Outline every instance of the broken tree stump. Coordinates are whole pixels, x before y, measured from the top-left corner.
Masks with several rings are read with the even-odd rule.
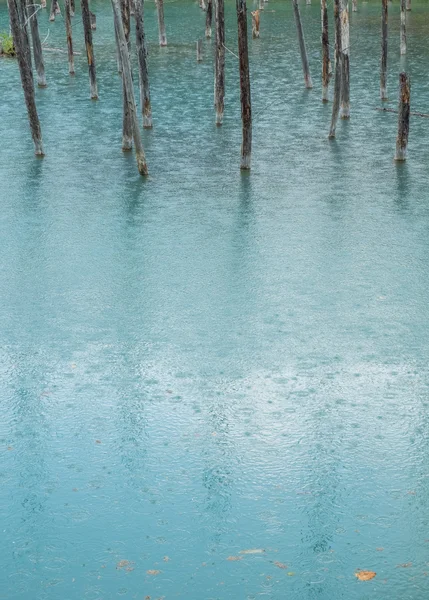
[[[55,21],[55,16],[61,14],[60,7],[58,1],[59,0],[52,0],[51,4],[49,20],[50,21],[52,22]]]
[[[210,39],[212,35],[212,24],[213,4],[213,0],[208,0],[207,3],[206,15],[205,36],[208,39]]]
[[[152,128],[152,115],[150,97],[149,78],[148,74],[147,53],[144,29],[144,7],[143,0],[135,0],[134,15],[136,26],[136,45],[139,70],[139,80],[141,107],[144,128]]]
[[[240,166],[241,170],[249,170],[251,166],[252,128],[251,105],[251,96],[248,48],[247,23],[247,13],[246,0],[236,0],[237,19],[238,27],[238,44],[239,62],[240,84],[241,115],[242,119],[242,132],[241,161]]]
[[[83,25],[86,50],[89,74],[90,86],[90,98],[94,100],[98,100],[98,93],[96,79],[96,68],[93,47],[92,34],[90,18],[90,14],[88,0],[81,0],[82,19]]]
[[[381,57],[380,80],[380,97],[383,101],[388,99],[387,92],[387,62],[388,40],[388,0],[382,0],[381,34]]]
[[[95,31],[96,29],[96,14],[90,11],[90,16],[91,30]]]
[[[409,79],[406,73],[402,72],[399,76],[399,94],[398,117],[398,132],[396,146],[395,161],[406,161],[409,130],[410,106],[410,86]]]
[[[217,126],[221,126],[223,122],[224,108],[225,84],[225,31],[224,8],[224,0],[216,0],[215,5],[215,23],[216,39],[215,62],[215,110],[216,114],[215,121]]]
[[[164,9],[163,0],[157,0],[157,13],[158,17],[159,39],[159,46],[163,47],[167,46],[167,41],[165,25],[164,14]]]
[[[298,2],[297,0],[292,0],[295,18],[296,25],[301,57],[302,65],[304,76],[305,87],[310,90],[313,86],[309,66],[308,59],[302,25]]]

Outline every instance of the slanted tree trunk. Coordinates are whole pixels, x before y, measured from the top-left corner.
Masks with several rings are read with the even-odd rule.
[[[88,0],[81,0],[82,17],[86,50],[89,73],[90,87],[90,98],[95,100],[98,99],[98,93],[96,79],[96,68],[93,47],[91,26]]]
[[[407,51],[406,25],[406,0],[400,0],[400,54],[405,55]]]
[[[252,12],[251,11],[252,21],[252,36],[254,39],[260,37],[260,10],[256,10]]]
[[[131,151],[132,147],[133,131],[128,99],[127,98],[127,92],[124,74],[124,70],[122,73],[123,79],[123,126],[122,149],[124,152]],[[120,0],[121,18],[127,47],[129,56],[130,56],[130,4],[129,0]]]
[[[33,53],[35,65],[38,77],[38,87],[47,87],[42,48],[39,32],[38,24],[37,11],[38,11],[37,7],[33,2],[33,0],[27,0],[27,12],[30,25],[33,44]]]
[[[240,72],[240,94],[241,106],[242,128],[241,162],[240,167],[243,170],[249,170],[251,166],[252,128],[251,105],[251,97],[249,63],[248,50],[247,21],[247,13],[246,0],[236,0],[236,4],[238,28],[239,74]]]
[[[388,0],[382,0],[382,6],[381,29],[382,36],[381,45],[381,57],[380,80],[380,97],[383,101],[388,99],[387,92],[387,62],[388,40]]]
[[[144,28],[144,7],[143,0],[135,0],[135,14],[134,14],[136,25],[136,45],[139,69],[139,74],[140,94],[143,123],[143,128],[152,128],[152,117],[148,71],[147,56]]]
[[[32,73],[32,61],[30,41],[28,30],[28,17],[26,7],[26,0],[17,0],[17,5],[18,15],[21,31],[21,43],[24,51],[26,55],[26,59],[29,65]]]
[[[340,7],[340,0],[334,0],[334,13],[335,35],[335,69],[334,92],[331,125],[329,135],[331,139],[335,138],[336,132],[336,127],[339,114],[342,79],[342,73],[341,30]]]
[[[202,39],[198,39],[196,43],[196,52],[197,62],[201,62],[203,60],[202,49]]]
[[[122,21],[120,8],[117,0],[111,0],[114,16],[115,26],[117,33],[123,69],[123,77],[125,82],[127,99],[133,127],[133,135],[137,164],[138,170],[141,175],[148,175],[148,170],[145,156],[142,144],[140,131],[137,116],[132,77],[130,59]]]
[[[213,4],[213,0],[208,0],[207,2],[206,19],[206,25],[205,34],[206,38],[210,39],[212,34],[212,24]]]
[[[115,30],[115,35],[116,49],[117,69],[119,74],[122,74],[122,67],[120,51],[119,46],[119,42],[116,29]]]
[[[293,4],[295,18],[298,38],[301,56],[304,77],[305,87],[310,90],[313,86],[309,66],[304,36],[299,8],[297,0],[292,0]]]
[[[329,71],[330,65],[329,39],[328,28],[328,15],[327,0],[321,0],[321,5],[322,39],[322,102],[328,102],[328,95],[330,75]]]
[[[399,95],[398,118],[398,134],[396,144],[396,148],[395,161],[406,161],[409,130],[410,106],[410,89],[409,78],[405,72],[399,74]]]
[[[350,44],[349,23],[349,19],[348,0],[341,0],[341,10],[340,14],[342,31],[341,32],[342,69],[341,100],[340,99],[341,106],[340,115],[342,119],[350,119],[350,72],[349,49]]]
[[[74,76],[75,72],[74,65],[73,44],[72,35],[71,12],[70,0],[65,0],[65,22],[67,42],[68,59],[69,69],[69,74]]]
[[[159,26],[159,43],[161,47],[167,46],[167,40],[165,27],[164,12],[164,7],[163,0],[157,0],[158,28]]]
[[[26,50],[24,37],[25,21],[21,20],[20,15],[25,13],[22,5],[20,8],[18,4],[24,0],[8,0],[10,23],[21,79],[29,120],[31,133],[34,144],[35,152],[37,156],[44,156],[41,129],[35,99],[34,81],[33,78],[30,53]]]
[[[224,108],[225,84],[225,32],[224,9],[224,0],[216,0],[215,5],[215,18],[216,40],[215,69],[215,99],[216,125],[221,126],[223,122]]]

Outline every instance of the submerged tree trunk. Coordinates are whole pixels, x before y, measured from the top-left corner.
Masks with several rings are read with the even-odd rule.
[[[215,17],[216,39],[215,70],[215,99],[216,125],[221,126],[223,122],[224,108],[225,82],[225,32],[224,9],[224,0],[216,0],[215,5]]]
[[[167,40],[165,26],[164,13],[164,9],[163,0],[157,0],[158,28],[159,26],[159,43],[161,47],[167,46]]]
[[[205,34],[206,38],[210,39],[212,34],[212,24],[213,4],[213,0],[208,0],[207,2],[206,17],[206,23]]]
[[[329,138],[335,138],[336,132],[336,127],[339,114],[342,79],[342,73],[341,30],[340,7],[340,0],[334,0],[334,13],[335,35],[335,69],[334,92],[331,125],[329,134]]]
[[[247,22],[247,13],[246,0],[236,0],[236,4],[238,28],[239,71],[240,73],[240,98],[241,102],[242,134],[241,159],[240,169],[249,171],[251,164],[252,128],[251,105],[251,98],[250,79],[248,49]]]
[[[30,24],[33,46],[33,52],[35,65],[38,77],[38,87],[47,87],[46,79],[41,42],[39,32],[37,14],[37,7],[33,2],[33,0],[27,0],[27,11]]]
[[[341,21],[341,41],[342,63],[342,73],[341,96],[341,108],[340,115],[342,119],[350,119],[350,72],[349,49],[350,44],[349,23],[349,19],[348,0],[341,0],[341,11],[340,15]]]
[[[95,59],[93,49],[92,35],[90,18],[88,0],[81,0],[82,17],[86,50],[88,63],[90,86],[90,97],[95,100],[98,99],[98,93],[96,79],[96,72]]]
[[[35,153],[38,156],[44,156],[41,129],[35,101],[35,93],[31,62],[28,60],[29,54],[26,50],[23,30],[25,21],[20,20],[20,15],[24,13],[23,6],[19,7],[19,3],[24,0],[8,0],[10,23],[21,79],[29,120],[32,137],[34,143]]]
[[[309,66],[308,59],[302,25],[298,2],[297,0],[292,0],[293,4],[295,18],[298,38],[301,56],[304,77],[305,87],[310,90],[313,86]]]
[[[67,42],[69,72],[70,76],[75,74],[74,64],[73,47],[72,35],[71,14],[70,0],[65,0],[65,22]]]
[[[382,0],[382,7],[381,30],[382,34],[381,47],[381,57],[380,80],[380,96],[381,100],[388,100],[387,91],[387,62],[388,40],[388,0]]]
[[[322,102],[328,102],[328,95],[330,75],[329,71],[330,63],[328,24],[328,15],[327,0],[321,0],[321,4],[322,40]]]
[[[400,0],[400,54],[405,55],[407,51],[406,25],[406,0]]]
[[[143,123],[143,128],[152,128],[152,117],[148,71],[147,56],[144,28],[144,7],[143,0],[135,0],[134,15],[136,26],[136,45],[139,69],[139,74],[140,94]]]
[[[133,132],[132,125],[131,116],[129,108],[129,103],[127,97],[127,90],[125,80],[124,71],[122,72],[123,80],[123,126],[122,149],[124,151],[131,151],[132,147]],[[120,0],[121,17],[124,33],[126,43],[129,57],[130,57],[130,4],[129,0]]]
[[[114,16],[115,26],[117,33],[123,69],[123,79],[125,83],[127,100],[129,104],[129,111],[131,115],[131,119],[133,128],[133,135],[137,164],[138,170],[141,175],[148,175],[148,170],[146,160],[142,144],[140,131],[137,117],[132,78],[129,54],[122,21],[120,8],[118,4],[118,0],[111,0]]]
[[[409,78],[405,72],[399,74],[399,95],[398,118],[398,134],[396,144],[396,148],[395,161],[406,161],[409,130],[410,106],[410,89]]]

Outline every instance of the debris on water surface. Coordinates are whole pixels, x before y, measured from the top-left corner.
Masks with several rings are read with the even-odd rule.
[[[376,576],[376,572],[371,571],[360,570],[356,571],[355,576],[361,581],[368,581],[372,579]]]
[[[123,559],[119,561],[116,566],[116,569],[124,569],[129,572],[130,571],[134,570],[134,562],[124,559]]]
[[[287,575],[290,576],[294,576],[295,574],[295,572],[288,572]]]
[[[159,570],[148,570],[145,572],[149,575],[151,575],[155,576],[161,573],[161,571]]]
[[[384,548],[382,547],[377,547],[376,550],[377,551],[382,552],[380,551],[384,551]]]
[[[101,444],[102,443],[101,440],[97,440],[99,439],[95,440],[95,441],[97,444]]]
[[[163,559],[164,562],[167,562],[171,559],[167,556],[164,556]]]
[[[412,566],[412,562],[408,562],[408,563],[399,564],[395,567],[398,568],[408,568]]]
[[[15,449],[11,446],[8,446],[7,449],[9,451],[11,451]]]
[[[287,569],[287,565],[278,561],[274,561],[274,565],[281,569]]]
[[[263,549],[248,549],[244,550],[242,550],[241,549],[240,554],[260,554],[265,552],[265,550]]]
[[[243,557],[239,556],[231,556],[227,557],[227,560],[230,561],[238,561],[242,560]]]

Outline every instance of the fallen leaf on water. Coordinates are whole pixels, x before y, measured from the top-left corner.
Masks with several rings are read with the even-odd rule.
[[[378,552],[384,551],[384,548],[383,547],[380,547],[376,548],[376,551],[380,551]]]
[[[148,575],[152,575],[154,576],[159,574],[162,572],[159,570],[148,570],[146,571]]]
[[[230,561],[238,561],[242,560],[243,557],[239,556],[231,556],[227,557],[227,560]]]
[[[265,550],[263,549],[248,549],[244,550],[242,550],[241,549],[240,554],[260,554],[265,552]]]
[[[370,571],[358,570],[355,574],[356,577],[361,581],[368,581],[372,579],[376,576],[376,572]]]
[[[408,568],[412,566],[412,562],[407,562],[409,563],[405,563],[397,565],[396,568]]]
[[[293,576],[296,574],[293,572],[288,572],[287,575],[289,576]]]
[[[117,569],[122,569],[126,568],[128,571],[128,569],[133,568],[132,566],[134,563],[128,560],[124,559],[123,559],[119,561],[116,566]]]
[[[102,443],[101,440],[95,440],[95,441],[97,444],[101,444]]]
[[[286,569],[287,567],[287,565],[283,563],[276,561],[274,561],[274,565],[281,569]]]

